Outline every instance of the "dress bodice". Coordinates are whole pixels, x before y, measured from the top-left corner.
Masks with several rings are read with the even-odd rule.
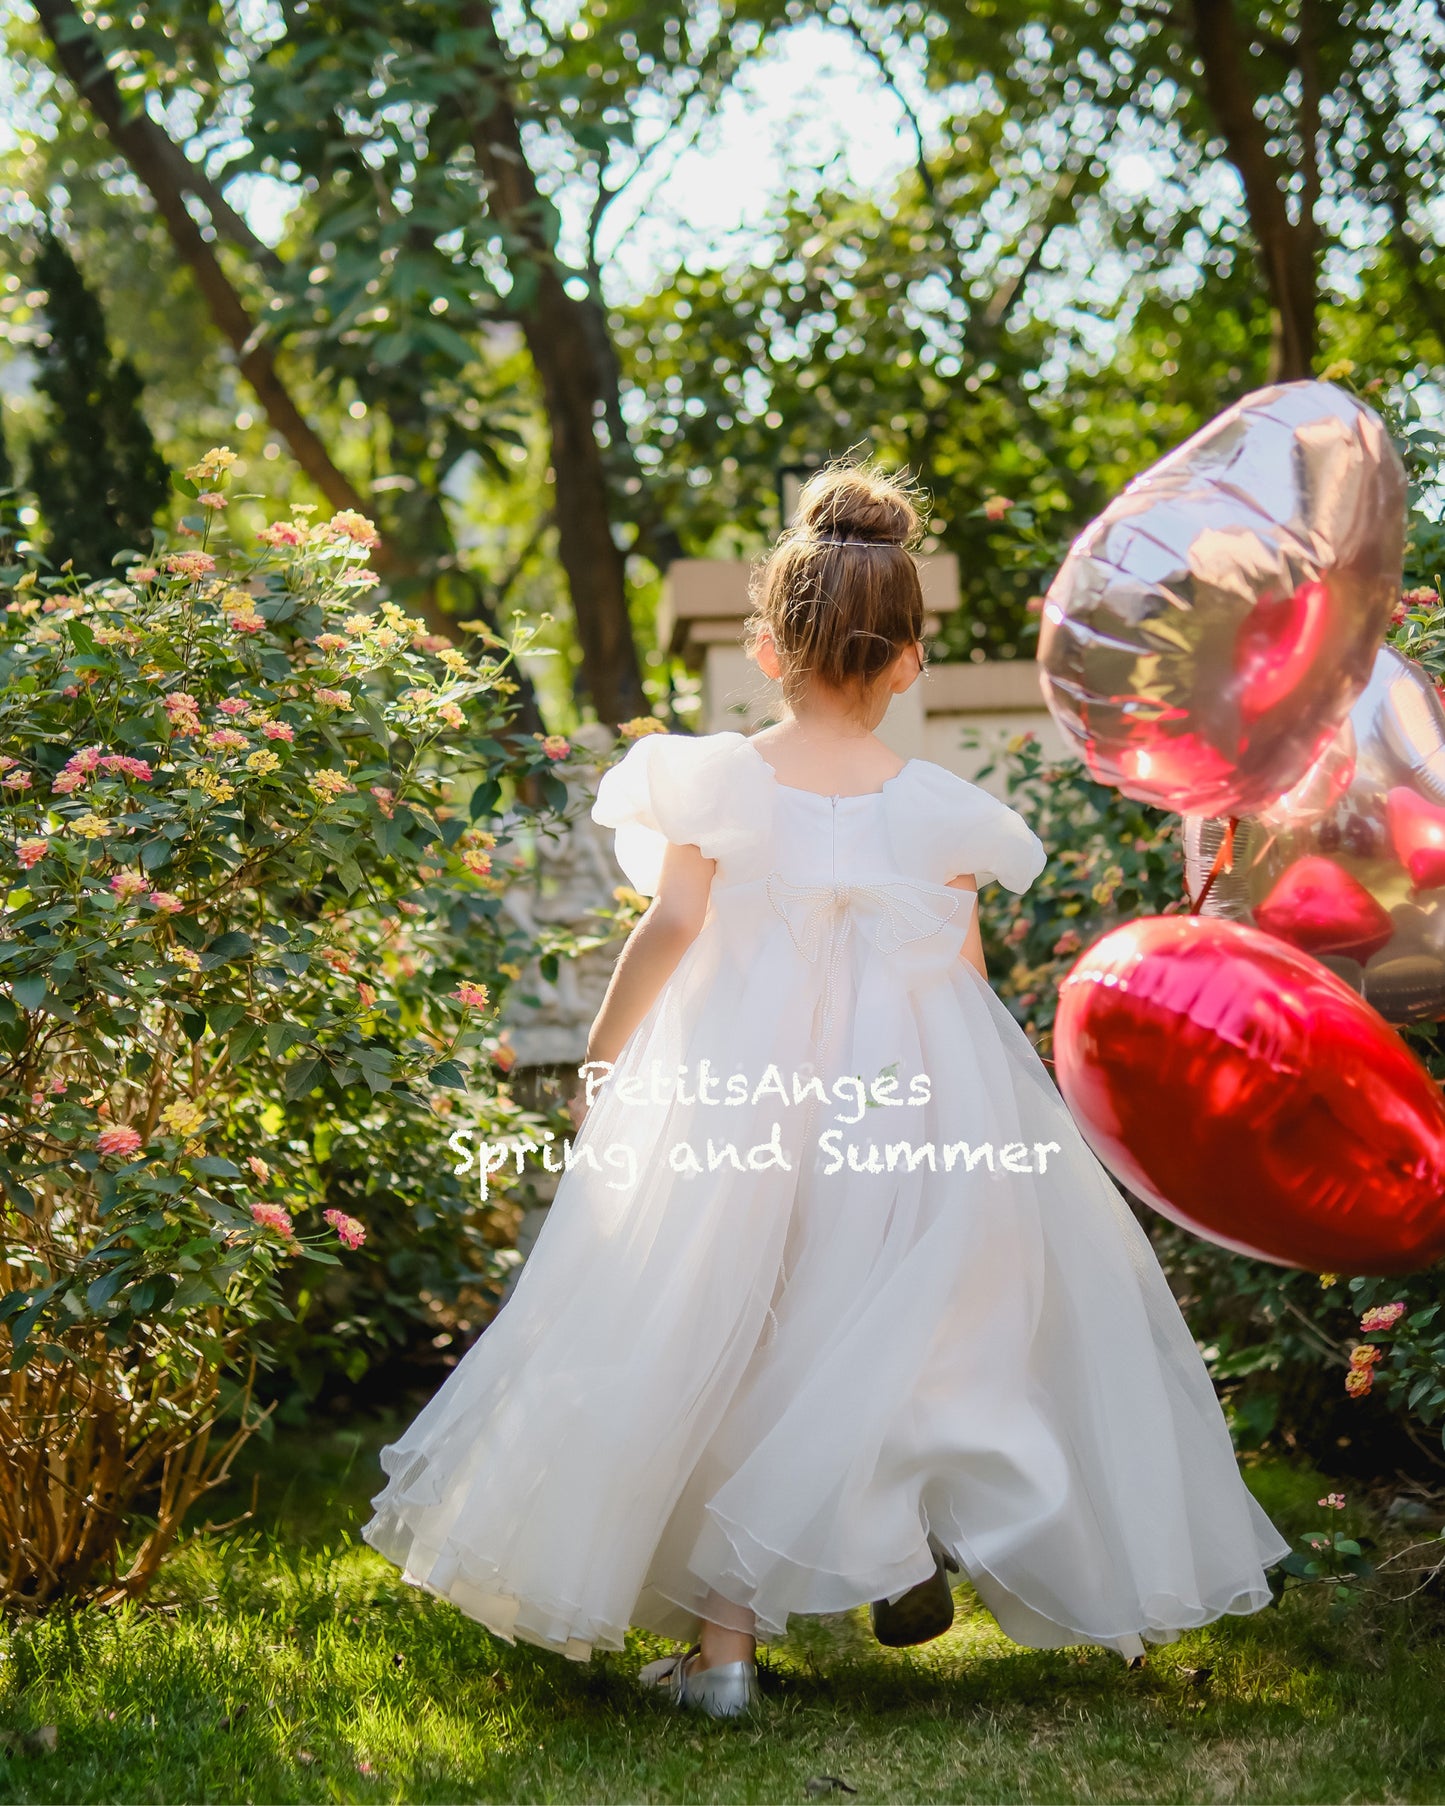
[[[830,797],[783,784],[757,749],[739,732],[724,732],[706,736],[648,735],[636,742],[620,762],[604,774],[592,813],[595,820],[616,830],[616,854],[631,884],[644,895],[655,894],[666,844],[694,844],[717,864],[713,891],[775,877],[796,885],[859,885],[900,879],[935,886],[972,873],[981,885],[995,878],[1019,893],[1030,886],[1046,862],[1043,846],[1019,813],[980,787],[926,760],[912,759],[875,793]]]

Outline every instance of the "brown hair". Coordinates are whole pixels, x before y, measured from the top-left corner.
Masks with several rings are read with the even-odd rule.
[[[907,547],[920,531],[920,515],[906,482],[858,464],[833,464],[811,477],[800,493],[796,516],[754,575],[751,593],[754,611],[746,624],[746,643],[751,650],[763,628],[769,630],[778,649],[784,698],[793,703],[814,678],[838,689],[865,692],[903,647],[923,639],[924,607],[917,565]]]

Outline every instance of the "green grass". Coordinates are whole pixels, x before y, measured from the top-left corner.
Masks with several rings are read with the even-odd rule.
[[[264,1479],[257,1519],[235,1530],[197,1534],[172,1559],[147,1603],[117,1611],[56,1612],[0,1630],[0,1724],[11,1750],[0,1758],[0,1798],[27,1801],[804,1801],[816,1777],[843,1777],[864,1801],[1437,1801],[1445,1799],[1445,1626],[1433,1603],[1386,1610],[1366,1606],[1337,1622],[1319,1595],[1292,1591],[1277,1610],[1220,1623],[1154,1651],[1141,1671],[1100,1650],[1026,1651],[1008,1642],[964,1586],[955,1631],[918,1652],[883,1651],[869,1639],[865,1612],[810,1622],[762,1655],[766,1712],[760,1724],[710,1724],[639,1693],[633,1675],[662,1645],[647,1636],[585,1664],[497,1641],[454,1609],[409,1587],[355,1536],[380,1479],[374,1451],[396,1424],[292,1433],[249,1454]],[[1264,1464],[1249,1473],[1258,1495],[1287,1533],[1318,1526],[1324,1478],[1305,1470]],[[210,1512],[220,1522],[250,1497],[246,1478]],[[24,1734],[56,1726],[55,1752],[34,1749]]]

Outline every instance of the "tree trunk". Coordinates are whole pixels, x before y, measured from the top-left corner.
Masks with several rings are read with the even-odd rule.
[[[276,431],[285,439],[295,459],[334,509],[366,512],[367,503],[347,477],[338,469],[316,431],[304,417],[277,372],[272,352],[187,208],[176,148],[143,110],[128,117],[116,83],[92,31],[67,0],[36,0],[36,12],[66,76],[150,193],[179,255],[192,271],[216,326],[232,345],[238,366]]]
[[[547,208],[528,163],[506,77],[507,62],[487,0],[466,7],[466,23],[488,45],[487,66],[481,72],[492,99],[485,116],[471,122],[470,133],[497,226],[516,249],[514,271],[521,297],[516,313],[541,384],[551,435],[559,555],[568,579],[582,654],[582,678],[600,720],[612,724],[647,711],[627,602],[624,555],[615,543],[606,461],[596,434],[596,423],[605,417],[607,399],[594,354],[585,302],[569,297],[544,221]]]
[[[179,256],[192,270],[214,323],[234,348],[238,368],[250,384],[271,426],[286,442],[301,468],[335,509],[371,513],[374,507],[335,464],[326,446],[292,398],[247,307],[187,209],[184,196],[191,193],[207,208],[216,229],[263,271],[276,273],[281,267],[275,253],[259,241],[205,176],[143,109],[128,115],[111,71],[92,32],[68,0],[37,0],[36,10],[61,66],[80,98],[149,191]],[[387,539],[375,560],[404,599],[440,634],[455,629],[456,621],[441,608],[436,575],[444,558],[456,553],[438,496],[431,495],[425,509],[427,530],[419,547]],[[519,670],[518,725],[526,731],[544,731],[533,686]],[[487,614],[480,601],[473,612]]]
[[[1302,89],[1299,116],[1304,182],[1299,220],[1290,220],[1287,202],[1288,165],[1270,152],[1265,128],[1256,115],[1233,0],[1192,0],[1193,40],[1202,66],[1204,96],[1226,144],[1227,155],[1239,174],[1274,319],[1271,373],[1276,381],[1310,378],[1317,348],[1318,238],[1315,210],[1319,189],[1317,146],[1318,86],[1313,61],[1312,4],[1303,7],[1299,59]]]

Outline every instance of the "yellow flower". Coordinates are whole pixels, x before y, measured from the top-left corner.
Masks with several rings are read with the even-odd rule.
[[[1331,382],[1346,378],[1353,374],[1356,367],[1352,359],[1345,358],[1336,360],[1329,364],[1322,373],[1322,380]]]
[[[317,797],[325,801],[334,800],[341,795],[352,790],[353,787],[339,771],[330,768],[317,771],[310,780],[310,788]]]
[[[185,474],[191,482],[199,484],[211,482],[218,478],[237,463],[237,456],[228,447],[212,447],[198,463],[188,468]]]
[[[282,762],[275,752],[263,749],[250,754],[246,761],[247,768],[259,774],[264,775],[276,771]]]
[[[104,818],[93,812],[89,812],[71,824],[74,831],[87,839],[97,839],[106,836],[111,830],[111,824]]]
[[[161,1124],[176,1136],[187,1137],[195,1134],[205,1120],[206,1111],[191,1100],[181,1099],[169,1104],[161,1115]]]
[[[649,899],[636,890],[624,884],[614,888],[612,894],[614,900],[624,908],[643,910],[649,906]]]
[[[235,795],[235,787],[212,771],[204,770],[198,775],[197,784],[213,801],[224,802],[231,800]]]
[[[634,740],[649,734],[667,732],[665,724],[654,717],[636,717],[619,725],[619,733],[624,739]]]
[[[192,972],[198,972],[201,967],[200,955],[188,948],[178,947],[173,949],[170,956],[173,962],[182,966]]]
[[[1332,1273],[1325,1273],[1318,1276],[1318,1282],[1321,1288],[1326,1288],[1339,1282],[1340,1275]]]

